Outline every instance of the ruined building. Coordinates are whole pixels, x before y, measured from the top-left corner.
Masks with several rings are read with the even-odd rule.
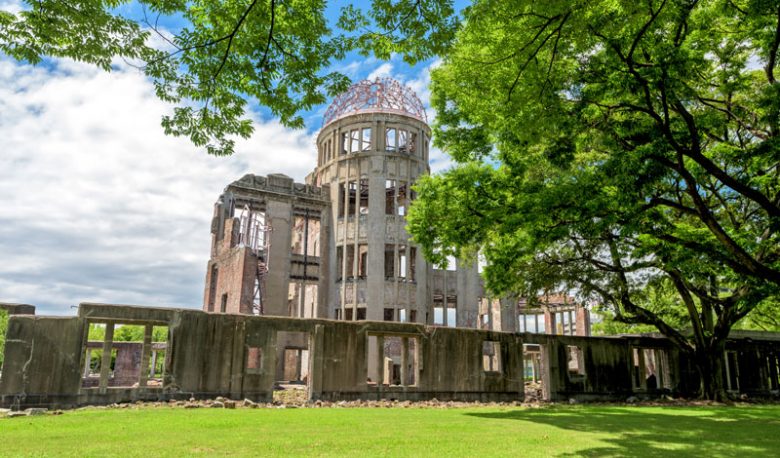
[[[333,102],[324,115],[323,126],[317,138],[318,164],[304,184],[294,183],[292,179],[280,174],[265,176],[247,175],[227,186],[216,205],[212,227],[212,255],[208,264],[203,308],[207,311],[360,321],[365,320],[407,322],[477,328],[483,293],[476,264],[453,263],[449,270],[434,269],[423,257],[405,230],[405,213],[415,196],[411,186],[419,176],[428,172],[430,132],[422,103],[410,89],[391,79],[358,82]]]
[[[406,231],[405,215],[416,194],[411,187],[420,175],[429,173],[430,131],[422,103],[408,87],[388,78],[359,82],[335,99],[326,112],[317,141],[317,166],[302,185],[281,174],[258,176],[249,174],[227,186],[214,208],[211,256],[207,266],[203,310],[212,312],[360,321],[364,320],[405,322],[454,327],[510,331],[525,330],[527,318],[541,316],[547,327],[535,320],[533,332],[574,335],[589,335],[589,312],[572,301],[547,300],[545,309],[528,309],[524,303],[487,297],[476,264],[453,259],[447,269],[437,269],[425,260]],[[307,355],[304,341],[292,334],[279,354],[287,350],[290,361]],[[395,355],[394,366],[401,365],[400,355]]]
[[[406,212],[415,195],[410,185],[428,170],[430,132],[421,103],[410,90],[389,79],[357,84],[330,105],[317,140],[318,164],[302,185],[283,175],[246,176],[228,185],[215,207],[202,310],[81,303],[76,317],[35,316],[31,305],[0,304],[11,313],[0,375],[0,407],[70,407],[88,404],[216,397],[270,401],[279,381],[300,382],[310,400],[358,399],[522,401],[529,385],[545,400],[625,400],[627,396],[694,395],[700,383],[691,361],[665,338],[643,336],[589,337],[589,313],[565,295],[544,295],[531,303],[489,297],[482,288],[477,265],[454,260],[447,269],[436,269],[424,260],[404,229]],[[725,387],[735,395],[776,396],[780,394],[780,336],[770,333],[733,334],[726,346]]]
[[[283,175],[256,176],[250,174],[228,185],[216,204],[212,226],[212,248],[207,270],[203,309],[212,312],[332,319],[349,321],[376,320],[513,331],[524,328],[517,317],[539,313],[547,317],[548,333],[556,333],[553,314],[566,310],[561,316],[568,331],[577,319],[579,335],[588,335],[589,321],[586,309],[576,308],[573,301],[547,300],[545,309],[527,309],[522,301],[516,311],[513,302],[487,298],[476,264],[453,259],[445,270],[432,267],[423,257],[405,230],[405,214],[416,193],[410,188],[420,175],[428,173],[430,132],[422,104],[410,89],[389,78],[357,83],[333,102],[324,115],[323,126],[317,138],[318,162],[314,170],[302,185]]]

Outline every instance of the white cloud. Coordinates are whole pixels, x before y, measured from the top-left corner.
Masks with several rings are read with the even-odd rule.
[[[0,59],[0,200],[0,301],[30,302],[40,306],[42,313],[68,313],[68,307],[84,300],[199,308],[209,250],[211,207],[225,185],[247,173],[285,173],[300,181],[315,165],[316,155],[311,134],[287,129],[276,122],[256,122],[253,138],[239,142],[232,158],[210,157],[184,139],[165,136],[159,124],[161,115],[171,109],[155,97],[151,84],[139,73],[125,69],[108,74],[84,65],[61,61],[50,67],[33,67]]]
[[[0,11],[4,11],[16,14],[22,11],[22,5],[20,0],[0,0]]]
[[[290,130],[273,121],[256,120],[254,136],[238,143],[233,158],[212,158],[183,138],[165,136],[159,124],[161,116],[172,109],[155,97],[152,85],[137,71],[117,61],[118,70],[108,74],[88,66],[67,61],[36,67],[0,59],[0,200],[0,301],[26,302],[38,305],[41,313],[70,314],[69,307],[83,301],[97,301],[200,308],[210,241],[210,220],[214,201],[228,183],[246,174],[286,173],[300,182],[315,165],[314,133]],[[407,84],[419,94],[431,122],[436,115],[430,108],[430,70],[436,62],[416,73],[398,72],[391,62],[377,65],[368,77],[391,76]],[[450,159],[436,148],[431,149],[431,166],[434,173],[450,165]],[[363,73],[377,63],[362,62]]]
[[[367,80],[372,81],[378,78],[384,77],[388,77],[392,76],[393,68],[393,64],[389,62],[385,62],[380,65],[371,72],[366,78]]]

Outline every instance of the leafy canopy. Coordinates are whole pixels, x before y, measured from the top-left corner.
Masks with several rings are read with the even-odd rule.
[[[93,64],[109,72],[113,61],[119,57],[137,66],[154,81],[157,97],[177,105],[172,115],[163,117],[162,124],[167,134],[188,137],[195,145],[205,147],[210,155],[232,154],[236,137],[249,137],[253,126],[247,114],[253,103],[266,107],[288,127],[304,127],[300,112],[324,103],[348,87],[350,79],[338,68],[338,61],[353,50],[387,59],[392,53],[404,52],[406,60],[413,63],[442,52],[450,41],[458,23],[450,0],[415,1],[407,0],[374,0],[364,9],[353,6],[343,8],[335,29],[325,18],[327,2],[320,0],[94,0],[24,0],[28,8],[17,14],[0,11],[0,51],[14,58],[35,64],[47,57],[64,57]],[[160,16],[176,18],[185,24],[180,30],[167,31],[157,26]],[[132,3],[142,8],[139,17],[123,16],[120,8]]]
[[[694,1],[482,1],[476,2],[466,13],[465,22],[442,66],[432,73],[432,98],[436,110],[435,143],[453,156],[457,165],[442,175],[424,178],[417,186],[419,200],[410,208],[409,229],[430,259],[480,252],[489,260],[485,272],[489,287],[497,292],[511,291],[534,298],[542,290],[573,289],[586,299],[609,308],[619,322],[654,325],[686,351],[699,355],[701,365],[717,364],[704,356],[718,353],[731,327],[761,303],[776,300],[780,291],[780,159],[779,139],[780,85],[776,80],[780,34],[780,1]]]

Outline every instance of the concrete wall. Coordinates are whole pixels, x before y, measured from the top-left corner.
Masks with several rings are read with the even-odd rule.
[[[14,303],[8,303],[0,302],[0,310],[4,310],[10,315],[15,315],[19,314],[24,315],[34,315],[36,308],[34,305]]]
[[[309,350],[306,371],[309,399],[359,399],[521,401],[524,396],[524,344],[540,348],[545,399],[626,400],[626,396],[693,395],[698,382],[690,365],[665,338],[625,337],[602,338],[508,333],[485,330],[437,327],[410,323],[364,321],[356,322],[211,313],[195,310],[81,303],[78,316],[67,318],[15,315],[10,318],[5,351],[5,365],[0,381],[0,405],[20,408],[35,406],[59,407],[143,400],[183,399],[222,396],[271,401],[274,383],[278,378],[283,349],[293,341]],[[147,384],[142,372],[123,367],[124,374],[139,374],[139,381],[123,380],[124,387],[111,382],[109,371],[101,366],[100,383],[83,381],[86,349],[100,344],[87,341],[89,323],[106,323],[106,338],[102,345],[103,351],[122,346],[135,349],[141,344],[141,366],[147,365],[150,350],[166,350],[161,387]],[[727,351],[733,354],[733,392],[767,396],[778,393],[780,338],[756,335],[728,341]],[[113,328],[122,324],[146,326],[144,343],[112,343]],[[168,343],[151,343],[152,326],[168,326]]]
[[[97,304],[81,304],[78,317],[68,318],[15,316],[10,319],[5,355],[6,365],[0,380],[0,405],[18,408],[34,406],[64,407],[141,400],[183,399],[221,396],[270,402],[277,374],[280,351],[291,340],[280,336],[287,334],[307,336],[310,355],[307,373],[310,399],[427,399],[431,398],[493,401],[523,399],[522,352],[517,340],[510,334],[426,327],[422,325],[385,322],[354,322],[212,313],[195,310]],[[89,323],[169,326],[163,386],[112,386],[107,372],[99,385],[83,382],[86,347],[96,345],[86,340]],[[416,382],[407,386],[369,385],[367,369],[369,336],[403,336],[415,340]],[[484,340],[497,340],[501,345],[502,373],[484,373],[481,369],[482,347]],[[103,348],[114,348],[125,343],[115,345],[107,338]],[[256,354],[262,355],[254,366],[248,361]],[[150,350],[149,342],[145,342],[143,353]]]

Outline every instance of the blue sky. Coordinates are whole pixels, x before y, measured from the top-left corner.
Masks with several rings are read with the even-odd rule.
[[[35,67],[0,57],[0,220],[0,301],[32,303],[44,314],[71,314],[78,302],[89,301],[200,308],[210,241],[210,219],[214,202],[227,184],[247,173],[285,173],[300,181],[316,166],[314,142],[326,105],[306,113],[306,130],[289,130],[261,111],[254,116],[255,134],[248,140],[238,142],[235,155],[228,158],[209,157],[186,140],[164,136],[159,119],[173,108],[155,98],[152,85],[138,71],[121,64],[110,74],[82,64],[59,60]],[[384,62],[354,54],[339,64],[354,80],[391,75],[414,89],[427,107],[429,100],[429,61],[410,67],[397,58]],[[440,151],[432,150],[432,170],[442,170],[450,162]],[[0,0],[0,10],[18,11],[20,0]],[[170,28],[176,23],[162,22]]]

